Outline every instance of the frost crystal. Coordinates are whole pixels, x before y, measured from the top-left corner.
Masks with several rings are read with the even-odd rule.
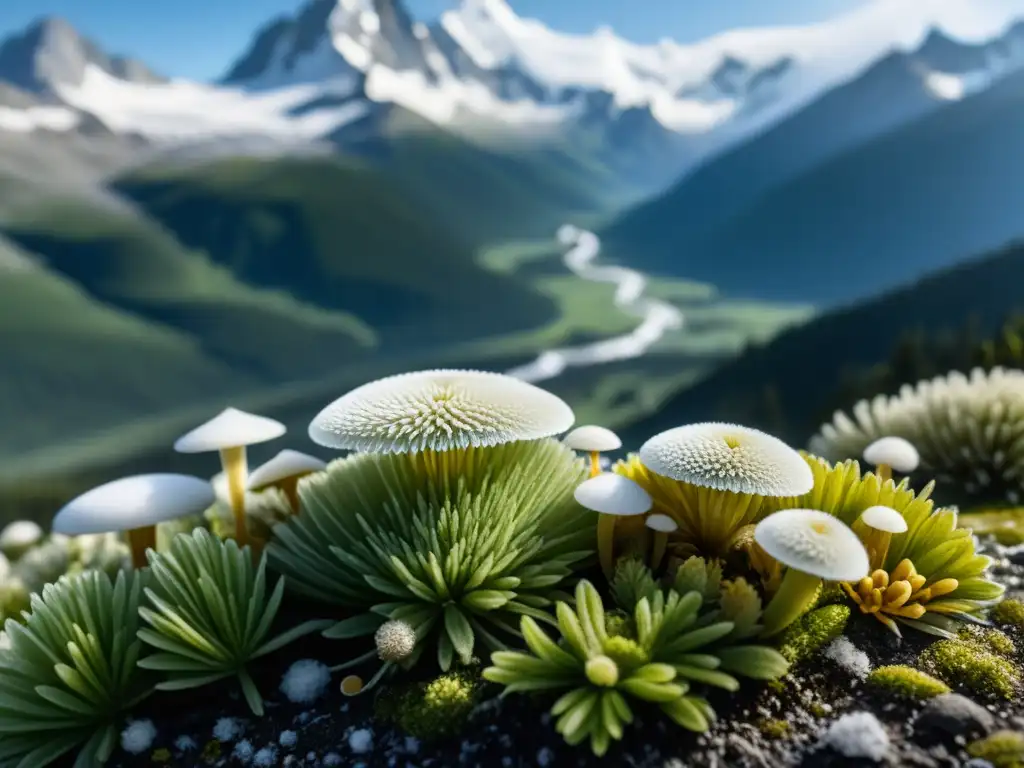
[[[324,664],[315,660],[305,659],[293,663],[285,673],[280,686],[282,693],[293,703],[309,703],[314,701],[325,692],[330,682],[330,669]]]
[[[157,730],[153,722],[149,719],[132,721],[123,731],[121,735],[121,745],[123,749],[131,754],[140,754],[150,749],[157,734]]]
[[[889,748],[889,737],[881,724],[875,716],[869,712],[863,711],[843,715],[832,723],[824,738],[825,744],[846,757],[853,758],[866,758],[881,762]]]

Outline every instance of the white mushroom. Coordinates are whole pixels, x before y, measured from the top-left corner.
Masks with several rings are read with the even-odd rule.
[[[863,453],[864,461],[876,467],[876,473],[883,482],[892,478],[892,469],[907,475],[918,468],[920,461],[919,453],[913,444],[901,437],[893,436],[887,436],[875,440],[866,447]]]
[[[271,486],[281,489],[288,498],[294,512],[299,513],[299,501],[297,489],[298,481],[307,475],[324,470],[328,466],[323,460],[294,450],[284,449],[273,458],[256,469],[249,475],[248,490],[259,491]]]
[[[675,532],[679,527],[675,520],[668,515],[657,513],[648,516],[645,521],[645,526],[655,532],[651,563],[651,569],[657,568],[660,564],[667,548],[668,534]]]
[[[723,491],[771,497],[799,496],[813,488],[813,474],[808,464],[801,455],[779,439],[758,430],[734,424],[710,422],[688,425],[668,430],[648,440],[639,450],[640,461],[651,471],[678,481]]]
[[[177,474],[147,474],[127,477],[107,483],[91,490],[73,500],[63,507],[53,519],[53,531],[71,536],[113,532],[126,532],[134,566],[139,569],[146,564],[145,551],[156,546],[156,524],[181,517],[199,514],[214,502],[214,492],[210,483],[199,478]]]
[[[192,453],[219,452],[224,473],[228,480],[231,505],[235,520],[235,537],[240,547],[247,543],[248,533],[245,515],[245,495],[247,468],[246,447],[281,437],[286,431],[285,426],[279,422],[232,408],[228,408],[214,418],[180,438],[174,444],[175,450],[181,453]]]
[[[755,526],[754,537],[758,545],[770,556],[787,568],[781,584],[765,610],[763,618],[763,635],[768,636],[776,634],[800,616],[814,600],[822,580],[847,582],[860,580],[869,573],[869,557],[861,541],[851,529],[837,518],[822,511],[810,509],[786,509],[768,516]]]
[[[867,508],[854,523],[853,529],[861,538],[869,555],[871,572],[884,566],[891,540],[892,534],[905,533],[908,529],[908,525],[902,514],[892,507],[881,505],[877,505]]]
[[[646,514],[652,507],[653,501],[647,491],[634,481],[621,475],[613,473],[603,473],[582,482],[574,491],[574,497],[581,506],[599,513],[597,532],[597,545],[601,567],[610,579],[614,573],[614,539],[616,518],[620,516],[634,516]]]
[[[524,381],[499,373],[465,370],[430,370],[387,377],[358,387],[324,408],[309,425],[309,436],[315,443],[332,448],[384,453],[439,452],[493,446],[516,441],[539,439],[562,433],[571,427],[575,417],[570,407],[557,396]]]
[[[10,561],[15,561],[36,545],[43,539],[44,531],[36,522],[29,520],[17,520],[6,525],[0,533],[0,550]]]
[[[623,445],[620,439],[613,431],[603,427],[594,425],[585,425],[572,430],[564,439],[565,444],[570,448],[576,451],[586,452],[590,454],[591,464],[590,475],[594,477],[601,473],[600,453],[617,450]]]

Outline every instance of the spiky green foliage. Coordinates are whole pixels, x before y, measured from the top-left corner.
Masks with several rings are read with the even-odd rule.
[[[1006,589],[989,579],[987,573],[992,558],[977,554],[970,530],[957,527],[957,511],[952,508],[935,508],[930,496],[935,487],[932,481],[915,494],[906,478],[897,484],[890,480],[883,482],[873,473],[862,474],[858,462],[851,460],[834,464],[815,456],[804,455],[814,474],[814,488],[808,493],[799,497],[767,500],[765,505],[773,509],[803,507],[824,510],[851,526],[864,510],[873,505],[889,506],[901,513],[908,525],[907,532],[893,535],[882,570],[891,574],[904,559],[911,561],[917,573],[926,578],[922,590],[944,579],[956,579],[957,589],[925,602],[926,613],[919,619],[894,617],[896,621],[922,631],[948,638],[957,631],[958,621],[976,622],[980,613],[998,601]]]
[[[9,619],[4,626],[11,645],[0,651],[0,764],[14,768],[42,768],[81,745],[75,768],[91,768],[104,762],[115,748],[122,714],[152,691],[150,681],[136,666],[141,644],[137,638],[142,574],[121,572],[114,580],[99,571],[89,571],[73,576],[65,576],[31,597],[31,611],[23,625]]]
[[[557,644],[529,617],[523,617],[520,625],[530,653],[509,651],[492,653],[492,666],[484,671],[485,679],[507,686],[504,693],[567,690],[551,708],[558,720],[556,728],[571,746],[588,740],[595,755],[604,755],[612,740],[622,739],[623,728],[634,719],[628,699],[652,703],[679,726],[698,732],[706,730],[716,715],[707,700],[691,693],[692,686],[706,684],[734,692],[740,684],[734,675],[767,680],[781,677],[789,665],[773,648],[736,643],[748,637],[751,628],[743,623],[750,607],[745,597],[703,612],[704,598],[697,590],[683,595],[670,589],[639,598],[633,610],[634,638],[607,632],[605,608],[594,586],[583,580],[576,587],[575,610],[560,601],[556,609],[561,637]]]
[[[859,401],[852,410],[853,419],[840,412],[811,440],[810,447],[815,454],[834,460],[860,457],[868,444],[882,436],[900,436],[914,444],[921,456],[921,471],[950,487],[955,502],[977,504],[1003,501],[1018,502],[1024,471],[1024,370],[996,368],[988,371],[976,367],[968,376],[956,371],[902,388],[898,394]]]
[[[140,660],[138,666],[164,673],[167,678],[156,685],[159,690],[182,690],[201,686],[232,676],[237,676],[249,707],[257,716],[263,713],[262,697],[245,667],[249,662],[272,652],[304,635],[324,628],[329,622],[309,621],[268,640],[269,634],[284,595],[284,578],[279,579],[268,599],[265,556],[255,567],[249,547],[239,548],[235,540],[221,541],[201,527],[190,534],[178,534],[166,553],[147,552],[154,585],[145,589],[148,605],[140,606],[139,613],[149,626],[139,629],[139,637],[156,652]]]
[[[358,613],[324,633],[333,638],[370,636],[386,619],[401,620],[413,627],[419,641],[415,653],[403,663],[411,666],[433,636],[439,668],[449,670],[455,658],[469,664],[480,641],[493,651],[506,648],[504,636],[517,635],[517,618],[525,614],[554,624],[548,610],[575,566],[594,554],[595,516],[575,503],[573,491],[586,475],[584,463],[560,442],[551,439],[440,453],[394,454],[357,454],[334,462],[326,471],[300,481],[301,514],[276,527],[266,553],[274,566],[289,577],[289,585],[301,594]]]

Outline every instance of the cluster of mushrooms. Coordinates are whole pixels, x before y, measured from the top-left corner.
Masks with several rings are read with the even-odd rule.
[[[176,441],[173,448],[180,453],[219,453],[223,472],[214,482],[182,474],[145,474],[120,479],[95,488],[67,504],[53,519],[53,532],[70,536],[114,532],[125,533],[135,568],[145,567],[147,549],[155,549],[158,524],[204,514],[217,500],[215,485],[223,483],[234,520],[234,537],[240,546],[251,542],[246,510],[249,493],[276,487],[286,498],[293,514],[299,514],[298,480],[327,468],[323,460],[287,449],[249,474],[246,448],[285,435],[285,425],[272,419],[229,408]],[[890,537],[906,530],[906,522],[897,510],[877,505],[866,510],[851,527],[826,512],[813,509],[785,509],[771,514],[752,527],[751,564],[769,563],[777,577],[764,618],[766,636],[779,632],[803,613],[813,601],[823,581],[840,582],[863,611],[890,625],[879,607],[910,599],[916,574],[907,572],[901,586],[879,583]],[[648,471],[699,487],[763,497],[795,497],[812,490],[813,474],[802,456],[777,438],[744,426],[712,422],[670,429],[646,441],[637,454]],[[605,427],[589,425],[576,428],[563,439],[569,447],[590,457],[590,477],[574,490],[577,503],[598,513],[597,550],[602,571],[610,578],[623,540],[640,547],[650,567],[658,568],[681,524],[679,509],[657,502],[638,482],[606,468],[604,454],[621,449],[621,439]],[[314,420],[308,433],[316,443],[338,449],[394,451],[404,435],[418,434],[422,450],[432,450],[453,438],[443,412],[451,409],[451,392],[434,399],[426,411],[396,412],[392,424],[363,424],[359,394],[373,386],[396,402],[404,379],[466,373],[470,388],[514,384],[544,393],[546,406],[557,400],[558,425],[562,433],[572,425],[572,410],[552,394],[500,374],[450,371],[396,375],[364,386],[335,402]],[[885,437],[874,442],[863,455],[882,479],[915,470],[918,460],[914,447],[902,438]],[[466,437],[464,446],[496,444],[492,437]],[[515,417],[529,422],[532,414],[520,413]],[[620,536],[621,528],[629,528],[630,536]],[[940,592],[949,585],[932,585]],[[459,417],[472,418],[470,410]]]

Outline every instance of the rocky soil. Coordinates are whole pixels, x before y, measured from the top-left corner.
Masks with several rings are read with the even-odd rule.
[[[310,703],[292,703],[278,690],[284,671],[294,659],[305,658],[336,664],[341,651],[357,653],[364,649],[310,637],[278,655],[285,657],[259,671],[259,681],[267,701],[264,717],[252,717],[231,684],[153,698],[134,715],[139,721],[152,720],[156,738],[135,756],[119,748],[110,764],[118,768],[166,766],[334,766],[406,768],[557,766],[617,765],[650,768],[716,767],[727,768],[779,768],[783,766],[909,766],[915,768],[988,768],[994,764],[968,755],[967,746],[977,738],[1002,730],[1024,731],[1024,695],[1009,701],[962,689],[920,703],[878,691],[864,681],[867,665],[914,664],[930,639],[908,630],[902,642],[871,618],[855,613],[839,646],[799,664],[781,685],[759,687],[748,684],[736,695],[712,699],[720,718],[711,731],[699,737],[637,707],[638,721],[603,759],[594,758],[586,747],[566,747],[545,711],[550,702],[517,695],[498,699],[496,689],[486,688],[459,736],[423,742],[376,718],[374,694],[346,698],[339,693],[337,674],[323,693]],[[1024,548],[1003,548],[991,542],[986,549],[998,558],[995,574],[1019,598],[1024,592]],[[1024,663],[1024,632],[1007,630],[1017,646],[1017,667]],[[145,722],[135,722],[135,734],[150,728]],[[997,760],[995,768],[1015,765]],[[386,687],[375,696],[386,700]]]

